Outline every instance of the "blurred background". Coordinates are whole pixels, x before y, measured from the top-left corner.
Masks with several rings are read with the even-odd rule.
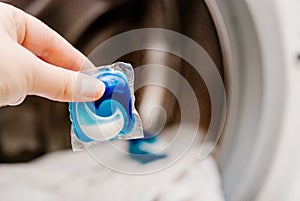
[[[3,172],[2,193],[4,200],[17,200],[21,196],[23,200],[77,200],[96,199],[92,195],[108,200],[196,200],[205,198],[218,201],[223,199],[218,180],[216,164],[213,159],[208,159],[206,163],[196,162],[195,151],[193,156],[180,163],[176,168],[154,176],[132,177],[110,171],[98,165],[85,153],[71,153],[70,125],[68,105],[64,103],[57,103],[37,97],[27,97],[22,105],[15,107],[0,108],[0,162],[5,163],[0,168]],[[87,55],[100,44],[106,40],[120,33],[139,28],[162,28],[172,30],[183,34],[193,39],[205,49],[213,60],[221,75],[223,75],[223,64],[221,50],[216,29],[208,9],[204,1],[194,0],[190,1],[170,0],[70,0],[12,0],[7,2],[37,17],[68,40],[75,47]],[[172,126],[177,125],[181,119],[180,108],[175,96],[169,91],[161,87],[148,85],[136,91],[136,106],[141,115],[144,126],[145,132],[154,134],[163,128],[165,135],[177,132]],[[188,82],[196,94],[201,112],[201,117],[199,135],[204,135],[210,123],[210,101],[208,91],[201,77],[192,66],[177,56],[164,52],[152,50],[142,50],[129,53],[116,60],[130,63],[135,67],[148,64],[160,64],[170,67],[180,73]],[[138,157],[131,157],[125,156],[120,159],[112,153],[111,148],[103,148],[97,152],[115,159],[111,160],[134,166],[142,171],[145,166],[149,167],[158,160],[163,160],[169,155],[165,154],[142,155]],[[200,170],[202,175],[211,175],[211,181],[203,180],[193,181],[194,173],[185,172],[190,168],[195,172]],[[159,105],[164,109],[162,114],[160,110],[149,118],[148,109]],[[136,150],[141,142],[131,141],[128,146],[130,150]],[[196,186],[203,186],[203,193],[195,197]],[[147,74],[143,73],[136,78],[140,82],[147,79]],[[110,184],[103,186],[105,176],[110,180]],[[144,196],[145,189],[153,189],[148,196]],[[123,189],[114,194],[114,189],[123,185]],[[175,189],[183,188],[176,194],[169,194]],[[160,149],[157,142],[150,150]],[[178,179],[183,181],[178,185],[174,185]],[[158,72],[152,71],[151,75],[156,76]],[[97,65],[106,65],[99,60]],[[184,131],[190,133],[188,126]],[[16,190],[19,196],[11,192]],[[75,189],[76,193],[72,192],[71,188]],[[169,80],[167,74],[164,79]],[[55,196],[50,193],[55,191]]]
[[[151,50],[134,51],[115,60],[131,63],[135,67],[147,64],[158,64],[170,67],[184,77],[195,93],[201,113],[201,121],[194,125],[185,125],[182,133],[188,135],[192,127],[199,126],[197,138],[184,157],[172,166],[155,174],[137,176],[122,174],[100,165],[85,152],[75,153],[71,151],[70,126],[68,104],[58,103],[36,97],[28,97],[20,106],[0,108],[0,200],[110,200],[179,201],[194,200],[225,201],[300,201],[299,143],[300,81],[299,77],[300,41],[299,13],[300,3],[296,0],[251,0],[108,0],[5,0],[4,2],[11,4],[37,17],[68,40],[75,47],[86,55],[103,42],[120,33],[141,28],[161,28],[176,31],[192,39],[206,51],[218,70],[226,90],[227,107],[225,126],[220,125],[222,136],[212,154],[203,160],[199,160],[199,143],[205,136],[211,122],[212,110],[208,90],[201,76],[184,60],[170,53]],[[141,116],[146,133],[159,134],[153,143],[149,142],[145,147],[149,150],[161,149],[159,143],[165,141],[164,136],[172,136],[182,118],[178,101],[170,91],[161,87],[148,85],[136,91],[136,107]],[[151,158],[114,155],[112,149],[102,146],[97,153],[118,165],[144,170],[158,166],[173,154],[168,152],[162,155],[144,154]],[[144,141],[129,141],[120,145],[131,152]],[[157,76],[159,72],[150,69],[149,73],[143,73],[135,79],[140,82],[152,76]],[[160,105],[165,111],[154,111],[149,118],[147,109]],[[166,81],[174,82],[167,74],[163,76]],[[97,65],[106,65],[99,60]],[[157,42],[164,44],[163,38]],[[196,108],[188,108],[191,112]]]
[[[203,1],[195,0],[191,1],[161,0],[150,1],[144,0],[77,0],[73,1],[65,0],[39,0],[35,1],[29,0],[12,0],[7,2],[37,17],[64,37],[78,49],[86,55],[104,41],[111,37],[123,32],[139,28],[164,28],[179,32],[191,38],[201,45],[209,54],[222,75],[222,56],[219,41],[214,24],[207,7]],[[37,97],[28,97],[22,105],[15,107],[1,108],[0,127],[0,162],[24,162],[52,151],[70,148],[70,124],[68,113],[67,104],[53,102]],[[160,64],[168,66],[181,73],[190,83],[197,95],[201,112],[201,128],[207,129],[210,119],[210,101],[206,87],[200,75],[184,61],[173,55],[162,52],[146,50],[133,52],[117,60],[130,63],[135,67],[147,64]],[[165,89],[151,86],[141,88],[136,94],[138,110],[147,87],[153,89],[155,99],[152,104],[162,105],[168,116],[167,123],[171,125],[180,121],[180,114],[175,97]],[[145,123],[146,115],[142,115]],[[163,97],[158,94],[163,91]],[[138,78],[143,80],[146,76]]]

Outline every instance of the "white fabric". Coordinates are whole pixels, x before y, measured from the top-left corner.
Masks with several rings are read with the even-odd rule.
[[[76,153],[69,151],[59,151],[47,155],[30,163],[18,164],[4,164],[0,165],[0,200],[13,201],[42,200],[71,201],[102,200],[107,201],[111,200],[116,201],[185,201],[190,200],[201,201],[224,201],[221,189],[219,176],[216,164],[212,156],[200,162],[193,154],[188,154],[177,163],[171,167],[158,173],[141,176],[124,175],[110,170],[100,165],[95,161],[85,152]]]

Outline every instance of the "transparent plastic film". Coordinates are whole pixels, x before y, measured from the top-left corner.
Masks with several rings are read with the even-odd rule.
[[[73,102],[69,103],[70,118],[72,123],[71,130],[71,135],[72,147],[74,151],[78,151],[86,149],[92,146],[95,146],[107,141],[121,139],[123,140],[134,139],[143,137],[143,130],[140,117],[134,106],[135,99],[133,86],[134,82],[134,72],[132,66],[126,63],[118,62],[111,65],[103,66],[81,72],[83,73],[92,76],[102,81],[105,85],[106,89],[102,97],[98,100],[94,102]]]

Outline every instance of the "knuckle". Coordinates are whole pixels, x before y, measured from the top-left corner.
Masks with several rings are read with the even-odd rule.
[[[52,45],[45,45],[43,49],[39,52],[38,56],[42,58],[52,58],[55,53],[55,49],[58,49],[55,47],[59,47],[60,45],[60,43],[59,45],[56,37],[58,36],[54,35],[50,35],[52,36],[48,36],[47,39],[48,40],[47,43]]]
[[[36,93],[38,91],[37,74],[38,74],[36,70],[25,70],[24,74],[25,78],[26,88],[27,93],[32,94]]]
[[[18,26],[24,24],[22,21],[19,9],[7,4],[0,4],[1,13],[0,15],[1,19],[5,19],[3,20],[1,20],[1,25],[5,28],[5,32],[14,40],[19,42],[18,37],[21,32]]]
[[[64,81],[63,82],[63,86],[61,88],[60,94],[60,98],[65,99],[70,99],[72,95],[72,90],[73,80],[71,76],[68,73],[64,73],[63,76]]]
[[[10,99],[8,98],[9,96],[9,90],[10,92],[9,88],[8,83],[2,80],[1,82],[0,80],[0,95],[1,99]]]

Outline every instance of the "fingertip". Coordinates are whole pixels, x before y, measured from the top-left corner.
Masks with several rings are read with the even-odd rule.
[[[90,69],[95,68],[95,65],[87,58],[83,55],[80,57],[80,60],[78,64],[76,64],[80,67],[79,70],[82,71]],[[75,68],[70,68],[73,69],[77,69]],[[81,54],[80,51],[79,54]]]

